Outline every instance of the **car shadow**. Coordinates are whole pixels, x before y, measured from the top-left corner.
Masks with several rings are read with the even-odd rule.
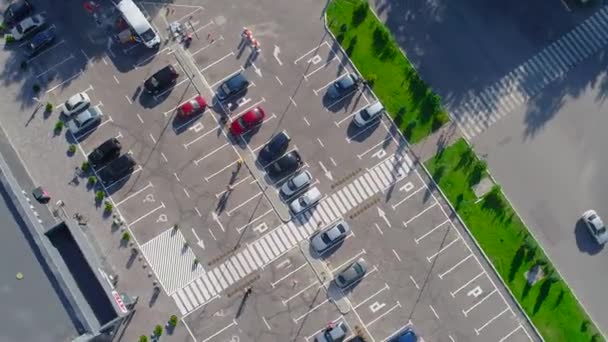
[[[139,97],[139,102],[142,107],[150,109],[156,107],[167,99],[170,95],[175,87],[175,84],[170,87],[164,90],[158,95],[155,95],[142,91]]]
[[[584,252],[590,255],[594,255],[602,251],[605,246],[598,244],[596,240],[592,236],[583,219],[580,219],[576,222],[574,231],[576,242],[579,251]]]
[[[358,99],[362,97],[360,92],[355,90],[342,97],[337,98],[333,98],[326,92],[322,99],[322,103],[325,108],[330,112],[335,113],[341,110],[349,107],[354,99],[358,102]]]
[[[375,120],[367,125],[363,127],[359,127],[355,125],[353,121],[350,122],[347,128],[346,134],[348,139],[357,142],[361,142],[365,140],[372,135],[379,126],[380,126],[381,120]]]
[[[180,134],[188,129],[194,125],[198,120],[203,117],[204,111],[199,113],[191,116],[185,117],[180,116],[175,113],[173,113],[174,116],[172,122],[172,128],[176,134]]]
[[[241,134],[240,138],[236,142],[237,144],[242,146],[243,147],[247,147],[241,145],[246,145],[250,143],[251,139],[260,131],[262,124],[258,125],[246,132],[242,134]]]
[[[127,174],[122,176],[119,180],[115,181],[106,183],[108,184],[104,184],[105,189],[108,195],[110,196],[117,192],[119,190],[126,184],[133,174],[133,170]]]

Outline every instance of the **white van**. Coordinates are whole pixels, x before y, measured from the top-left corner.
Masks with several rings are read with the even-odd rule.
[[[123,18],[134,32],[138,35],[136,40],[142,42],[147,48],[154,48],[160,44],[160,39],[158,35],[154,30],[151,25],[137,6],[132,0],[121,0],[116,6]]]

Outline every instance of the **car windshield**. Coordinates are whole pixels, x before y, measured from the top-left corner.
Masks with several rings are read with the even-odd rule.
[[[366,120],[366,121],[370,119],[371,117],[371,116],[368,111],[369,110],[365,109],[361,111],[361,115],[362,119]]]
[[[155,38],[156,36],[155,32],[151,29],[148,30],[141,34],[141,38],[146,42],[147,42]]]
[[[295,184],[293,179],[292,179],[288,181],[287,184],[287,185],[290,189],[295,190],[296,188]]]
[[[332,240],[331,239],[328,235],[327,233],[323,233],[321,236],[322,241],[327,244],[331,243]]]
[[[356,263],[358,264],[355,264],[353,268],[354,268],[354,269],[357,273],[358,274],[364,273],[363,272],[363,268],[360,264]]]
[[[19,33],[23,33],[23,27],[21,25],[17,25],[16,28]]]
[[[150,80],[150,84],[151,83],[153,87],[158,87],[159,85],[159,81],[154,77],[153,76]]]
[[[240,126],[244,128],[247,127],[247,124],[243,117],[242,116],[237,119],[237,120]]]
[[[300,205],[305,206],[307,206],[307,202],[305,197],[301,197],[299,200]]]

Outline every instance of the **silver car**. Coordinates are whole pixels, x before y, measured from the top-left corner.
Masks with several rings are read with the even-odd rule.
[[[311,238],[311,244],[312,248],[316,253],[321,254],[325,253],[327,251],[345,239],[347,235],[351,232],[349,225],[343,220],[339,220],[339,221],[323,229],[316,234]]]
[[[374,120],[380,117],[384,110],[383,105],[378,101],[365,107],[355,114],[353,121],[356,126],[361,127],[365,126]]]
[[[290,197],[302,189],[310,184],[312,180],[312,176],[309,171],[302,171],[293,177],[285,183],[283,185],[280,190],[281,194],[285,197]]]
[[[294,214],[298,214],[303,211],[310,207],[316,203],[320,200],[322,196],[320,192],[317,187],[313,187],[315,188],[310,189],[290,203],[290,208]]]
[[[591,234],[599,244],[604,245],[608,240],[608,232],[602,220],[597,213],[593,210],[589,210],[584,213],[582,217]]]
[[[73,135],[80,135],[88,131],[98,125],[101,121],[102,113],[98,108],[94,107],[90,107],[75,116],[67,123],[68,129]]]
[[[320,332],[314,337],[314,342],[336,342],[343,341],[346,336],[348,332],[348,328],[344,322],[340,322],[337,325],[328,327],[324,329]]]
[[[70,116],[83,110],[90,105],[90,98],[85,92],[81,92],[76,94],[72,96],[64,103],[64,107],[62,111],[65,116]]]
[[[344,289],[350,286],[361,279],[367,271],[367,264],[363,258],[361,258],[347,266],[335,277],[334,282],[339,288]]]
[[[37,31],[41,28],[46,24],[46,20],[44,16],[40,14],[37,14],[30,17],[24,19],[15,26],[10,32],[16,41],[22,40],[33,33]]]

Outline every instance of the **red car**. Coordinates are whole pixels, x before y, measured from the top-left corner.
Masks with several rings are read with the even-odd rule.
[[[185,118],[198,114],[205,110],[207,104],[205,100],[202,96],[198,95],[184,103],[178,107],[178,116]]]
[[[264,110],[260,107],[255,107],[234,120],[232,121],[230,129],[232,134],[236,136],[240,135],[248,131],[255,126],[259,124],[264,120],[265,114]]]

